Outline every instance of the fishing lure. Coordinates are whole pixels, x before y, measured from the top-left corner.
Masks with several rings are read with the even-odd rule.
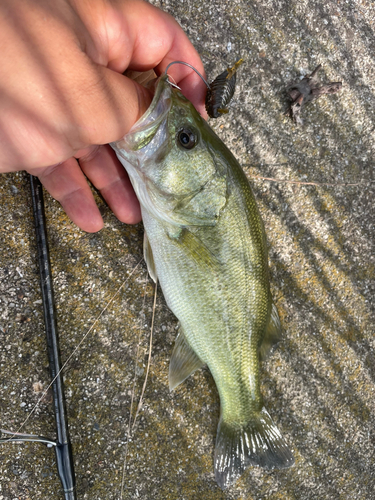
[[[205,103],[206,111],[211,118],[217,118],[222,114],[228,113],[227,105],[228,105],[234,94],[236,82],[236,76],[238,67],[243,63],[243,59],[239,59],[234,65],[233,67],[227,69],[219,75],[216,78],[209,86],[206,96]]]
[[[236,82],[236,75],[238,67],[244,62],[242,58],[235,63],[233,67],[227,69],[219,75],[216,78],[210,85],[198,71],[198,70],[188,63],[181,61],[174,61],[167,66],[165,73],[167,74],[169,67],[175,64],[182,64],[187,66],[194,70],[201,78],[207,86],[207,90],[205,102],[206,110],[210,118],[217,118],[223,114],[229,113],[227,106],[231,100],[234,94]],[[171,81],[170,83],[175,86]]]

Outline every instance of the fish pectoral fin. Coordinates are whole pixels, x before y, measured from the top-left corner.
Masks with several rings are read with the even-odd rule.
[[[263,339],[259,349],[259,357],[262,362],[270,353],[275,345],[280,341],[282,332],[281,325],[277,309],[274,303],[272,303],[271,313],[268,325]]]
[[[293,454],[264,406],[260,411],[253,415],[251,420],[244,425],[226,422],[220,417],[217,434],[214,460],[215,470],[215,478],[218,484],[223,490],[235,482],[248,466],[257,465],[267,469],[291,467],[294,462]]]
[[[147,265],[148,272],[153,281],[156,283],[157,279],[157,274],[155,266],[152,249],[149,242],[146,231],[144,232],[143,251],[144,255],[144,259]]]
[[[183,228],[179,233],[177,237],[171,236],[169,237],[177,244],[183,246],[185,254],[187,252],[194,262],[200,266],[208,267],[212,269],[218,268],[220,266],[220,262],[217,258],[204,244],[199,237],[192,232],[188,228]]]
[[[171,392],[173,390],[181,383],[195,371],[203,366],[204,364],[190,346],[181,327],[175,341],[175,345],[172,354],[169,367],[169,388]]]

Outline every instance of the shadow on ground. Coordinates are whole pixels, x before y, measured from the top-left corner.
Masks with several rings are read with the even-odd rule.
[[[282,471],[248,470],[234,486],[222,493],[213,479],[213,450],[219,410],[218,394],[208,370],[198,371],[171,395],[167,386],[168,364],[177,325],[159,293],[150,372],[138,424],[130,440],[127,431],[133,386],[137,404],[145,374],[153,295],[142,258],[142,226],[128,227],[120,224],[98,198],[106,226],[98,235],[84,234],[69,221],[57,203],[47,196],[47,217],[63,360],[68,358],[118,288],[126,282],[67,366],[65,380],[80,499],[103,500],[119,498],[124,468],[124,498],[246,500],[271,499],[369,499],[374,495],[375,391],[374,320],[375,267],[374,216],[375,185],[373,176],[375,99],[374,86],[375,7],[369,2],[254,1],[212,2],[205,4],[191,0],[154,3],[174,15],[189,35],[201,55],[211,79],[240,57],[245,57],[230,114],[212,125],[242,164],[252,184],[265,224],[269,242],[273,292],[284,327],[284,339],[263,366],[263,391],[268,408],[295,452],[296,466]],[[21,172],[0,177],[2,252],[0,266],[0,361],[1,427],[17,429],[31,411],[49,381],[30,196],[27,177]],[[62,498],[52,451],[34,444],[0,447],[0,499]],[[312,71],[321,62],[321,82],[343,81],[341,93],[321,98],[303,110],[304,127],[298,127],[284,114],[287,106],[286,85]],[[24,432],[55,436],[51,403],[48,395],[25,425]],[[293,184],[284,181],[315,182],[317,184]]]

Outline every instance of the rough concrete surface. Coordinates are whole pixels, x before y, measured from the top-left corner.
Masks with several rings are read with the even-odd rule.
[[[170,395],[167,384],[168,363],[176,331],[176,321],[158,294],[150,371],[138,422],[126,446],[132,390],[136,407],[145,376],[154,288],[147,276],[142,257],[142,225],[131,227],[121,224],[98,198],[106,226],[99,234],[84,234],[69,221],[57,202],[46,196],[47,219],[63,361],[67,359],[84,337],[82,344],[65,369],[66,396],[75,460],[79,499],[101,500],[118,499],[124,469],[124,499],[187,500],[366,499],[375,498],[375,363],[374,308],[375,276],[374,206],[375,32],[375,7],[371,1],[243,0],[201,2],[196,0],[173,0],[154,3],[175,16],[200,53],[210,80],[240,57],[246,59],[238,74],[238,86],[229,114],[211,124],[247,171],[264,220],[270,248],[271,285],[284,329],[283,340],[262,367],[262,390],[269,410],[294,451],[296,462],[292,469],[267,471],[250,467],[234,486],[223,492],[216,486],[213,474],[213,450],[219,414],[218,394],[208,370],[200,370]],[[49,381],[29,182],[24,172],[0,176],[1,249],[0,266],[0,427],[17,430],[28,416]],[[52,450],[38,444],[9,444],[0,446],[0,500],[63,499]],[[316,100],[303,110],[304,126],[298,127],[284,114],[287,107],[286,84],[311,72],[321,62],[320,81],[343,81],[342,92]],[[24,424],[23,432],[54,437],[54,421],[49,394]],[[125,279],[125,284],[88,335],[84,335]]]

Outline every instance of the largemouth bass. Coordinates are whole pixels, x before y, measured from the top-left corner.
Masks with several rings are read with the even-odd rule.
[[[150,275],[159,281],[168,305],[179,321],[179,330],[170,362],[169,383],[171,391],[197,369],[206,363],[214,379],[220,396],[221,410],[217,433],[214,461],[216,481],[222,489],[233,483],[249,465],[258,465],[266,468],[287,467],[293,464],[292,454],[265,407],[260,390],[259,361],[279,338],[280,322],[270,291],[265,231],[250,186],[244,173],[235,158],[181,92],[170,85],[165,74],[158,81],[153,100],[148,110],[125,137],[111,145],[128,173],[141,205],[145,230],[144,253]]]

